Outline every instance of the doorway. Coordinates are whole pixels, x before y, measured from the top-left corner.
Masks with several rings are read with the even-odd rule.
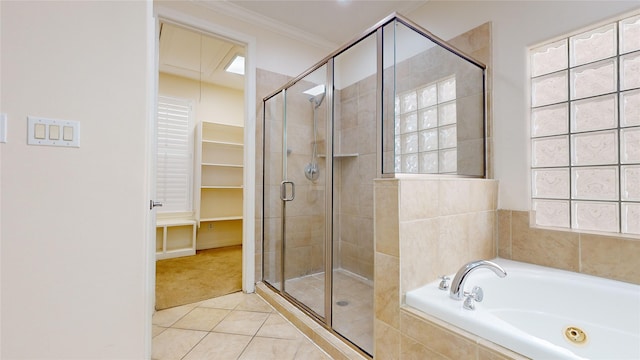
[[[164,206],[158,208],[156,230],[156,310],[192,303],[242,290],[244,209],[244,170],[245,158],[244,133],[246,100],[244,68],[245,45],[222,37],[167,21],[161,20],[159,24],[158,60],[157,175],[157,198]]]

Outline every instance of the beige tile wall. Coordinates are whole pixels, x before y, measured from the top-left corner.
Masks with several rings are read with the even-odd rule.
[[[387,359],[518,359],[518,355],[424,315],[403,306],[405,292],[437,279],[437,275],[454,273],[466,262],[477,259],[495,258],[497,251],[495,244],[495,226],[498,183],[494,180],[454,178],[412,178],[376,179],[374,185],[375,262],[374,293],[375,323],[374,328],[374,358]]]
[[[434,83],[452,75],[456,76],[456,103],[457,173],[463,175],[482,176],[485,170],[483,117],[484,113],[482,71],[477,67],[464,60],[453,55],[447,50],[439,46],[435,46],[395,65],[395,72],[386,72],[387,80],[393,81],[395,93],[385,91],[390,101],[395,95],[408,91],[413,91],[426,85]],[[393,112],[394,107],[390,107],[388,116],[395,117]],[[392,125],[393,121],[388,121],[389,125]]]
[[[435,279],[438,275],[452,273],[465,261],[475,258],[490,258],[496,256],[495,230],[497,199],[497,182],[484,180],[444,179],[423,180],[391,179],[376,181],[374,196],[375,255],[374,302],[375,315],[374,332],[374,358],[385,359],[521,359],[521,356],[461,330],[447,325],[443,322],[402,306],[404,293],[409,290]],[[455,38],[449,42],[487,65],[487,122],[486,131],[488,160],[492,151],[491,72],[491,24],[487,23]],[[486,165],[488,178],[492,177],[493,167],[490,161]]]
[[[637,263],[640,258],[640,236],[618,236],[584,233],[567,230],[556,230],[530,227],[529,211],[498,210],[497,233],[498,251],[499,257],[525,262],[607,278],[633,283],[640,284],[640,268]]]
[[[492,94],[492,22],[487,22],[448,41],[449,44],[464,52],[468,55],[486,65],[485,75],[487,104],[485,133],[486,143],[486,158],[490,160],[486,164],[487,178],[493,178],[493,165],[491,161],[493,149],[493,113],[491,104],[493,103]]]
[[[375,114],[376,102],[375,95],[376,87],[375,76],[370,76],[339,91],[335,95],[337,114],[334,127],[334,138],[336,153],[355,154],[358,156],[335,158],[334,176],[337,193],[334,206],[337,211],[337,221],[334,225],[339,236],[335,245],[336,265],[368,279],[373,279],[374,267],[373,240],[373,179],[377,177],[376,162],[376,123]]]

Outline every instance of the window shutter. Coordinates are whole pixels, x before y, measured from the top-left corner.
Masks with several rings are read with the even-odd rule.
[[[192,115],[191,101],[160,96],[158,100],[157,133],[157,197],[164,205],[158,211],[163,212],[193,212],[192,200],[193,156]]]

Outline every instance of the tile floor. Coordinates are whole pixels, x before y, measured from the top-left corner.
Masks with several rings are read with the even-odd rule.
[[[246,294],[239,292],[196,303],[168,309],[156,312],[153,317],[153,333],[152,360],[194,360],[198,359],[239,360],[331,360],[331,358],[259,296],[255,294]]]
[[[373,354],[373,282],[343,269],[335,269],[333,273],[333,329],[370,354]],[[324,315],[324,272],[287,280],[286,285],[287,292],[319,314]]]

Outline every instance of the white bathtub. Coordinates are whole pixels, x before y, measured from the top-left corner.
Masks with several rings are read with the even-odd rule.
[[[480,286],[484,292],[484,300],[476,304],[476,309],[472,311],[461,308],[464,302],[451,299],[448,291],[438,290],[439,280],[406,293],[406,304],[412,307],[532,359],[605,359],[609,360],[640,359],[640,286],[581,274],[501,259],[494,259],[509,274],[504,278],[499,278],[489,269],[477,269],[468,276],[465,287],[468,292],[475,286]],[[575,344],[564,338],[565,329],[570,326],[579,328],[586,333],[586,341],[581,344]]]

